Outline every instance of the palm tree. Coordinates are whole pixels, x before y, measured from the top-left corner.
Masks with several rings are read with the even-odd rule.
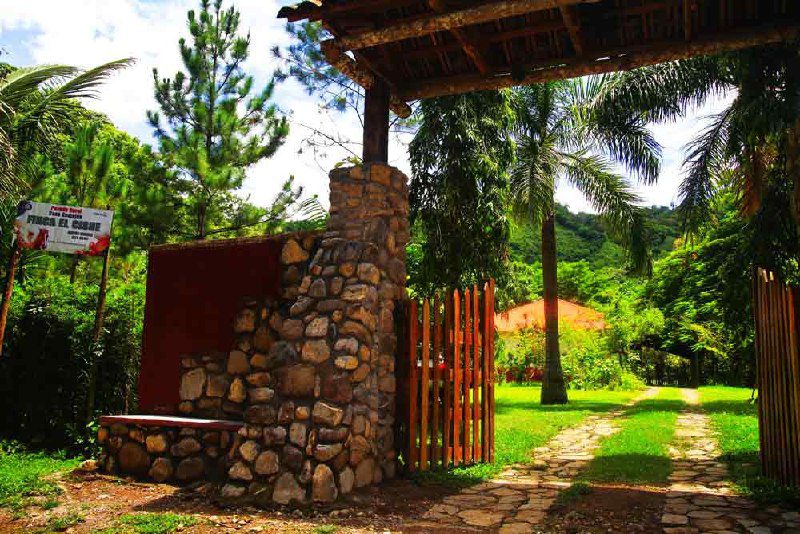
[[[517,91],[517,161],[511,172],[512,215],[516,218],[530,224],[541,224],[546,336],[546,360],[541,395],[541,404],[564,404],[568,399],[561,363],[558,336],[557,255],[555,236],[555,206],[554,195],[558,180],[565,180],[581,191],[603,217],[608,228],[629,250],[632,266],[641,271],[649,270],[651,263],[645,232],[645,222],[638,198],[632,191],[626,179],[613,171],[613,163],[618,162],[647,182],[656,181],[659,171],[660,148],[646,127],[648,118],[642,113],[628,113],[613,105],[598,105],[604,98],[604,92],[612,77],[603,76],[579,80],[554,82],[522,88]]]
[[[794,184],[794,218],[800,223],[800,50],[793,44],[778,44],[749,49],[716,56],[701,57],[639,69],[618,76],[603,96],[612,107],[645,112],[655,121],[669,121],[681,116],[688,109],[702,105],[712,98],[725,94],[735,94],[735,98],[719,113],[711,117],[708,127],[689,144],[684,166],[685,172],[679,191],[680,197],[679,208],[687,235],[692,234],[713,217],[712,199],[726,181],[719,178],[732,170],[742,213],[748,217],[758,211],[767,188],[770,172],[776,171]]]
[[[96,97],[98,87],[110,74],[131,64],[132,59],[121,59],[84,71],[65,65],[45,65],[0,72],[0,199],[9,199],[24,190],[35,156],[47,142],[74,122],[75,116],[82,110],[73,102],[77,99]]]

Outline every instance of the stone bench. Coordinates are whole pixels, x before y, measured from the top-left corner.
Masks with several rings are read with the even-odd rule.
[[[239,421],[170,416],[142,415],[119,415],[115,416],[102,416],[99,421],[98,441],[104,449],[100,461],[106,472],[139,477],[148,476],[158,482],[190,483],[199,480],[219,481],[225,479],[227,468],[227,457],[236,440],[237,433],[244,423]]]

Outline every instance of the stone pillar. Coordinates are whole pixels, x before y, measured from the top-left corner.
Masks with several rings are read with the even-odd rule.
[[[396,455],[393,439],[395,407],[395,354],[397,343],[394,318],[395,302],[405,296],[405,246],[409,239],[407,179],[401,172],[384,164],[375,164],[339,169],[330,172],[330,223],[310,261],[302,256],[305,249],[288,240],[283,249],[284,278],[290,270],[300,285],[285,293],[285,302],[261,311],[256,329],[264,329],[264,337],[276,340],[258,366],[266,376],[250,382],[244,427],[240,432],[240,445],[232,450],[228,482],[221,493],[229,497],[249,496],[258,502],[284,504],[304,502],[330,502],[358,487],[369,485],[394,476]]]

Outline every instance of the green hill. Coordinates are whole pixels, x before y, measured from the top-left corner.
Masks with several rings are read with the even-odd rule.
[[[625,251],[608,236],[601,218],[594,214],[570,212],[565,206],[557,205],[556,218],[556,232],[559,261],[566,262],[586,261],[593,266],[601,267],[625,265]],[[675,211],[666,207],[653,206],[646,209],[648,216],[648,224],[654,256],[659,257],[672,248],[674,243],[681,235],[679,222]],[[528,263],[541,261],[541,240],[539,228],[512,223],[510,247],[511,260]]]

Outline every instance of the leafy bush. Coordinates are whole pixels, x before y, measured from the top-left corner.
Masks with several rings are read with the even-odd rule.
[[[560,340],[564,373],[570,387],[576,389],[594,389],[635,390],[644,387],[643,381],[622,365],[618,356],[608,350],[609,336],[601,331],[571,329],[562,324],[560,328]],[[495,358],[499,379],[504,382],[525,383],[541,381],[545,363],[545,345],[544,332],[532,329],[502,337],[496,348]]]
[[[511,383],[527,383],[541,380],[541,373],[544,367],[544,333],[534,329],[526,329],[509,336],[501,336],[496,346],[495,364],[498,371],[498,376],[501,381]]]
[[[31,279],[16,287],[10,310],[9,326],[3,356],[0,360],[0,391],[13,401],[0,405],[0,434],[48,448],[66,448],[75,453],[91,452],[95,428],[86,425],[100,412],[116,413],[135,408],[135,385],[137,381],[144,300],[144,285],[137,281],[110,287],[107,299],[107,316],[97,353],[95,409],[90,413],[87,406],[87,394],[90,385],[91,339],[98,290],[95,285],[71,284],[64,276],[50,276],[38,279]]]
[[[597,389],[602,388],[617,389],[621,383],[622,367],[617,357],[608,352],[604,334],[595,331],[566,329],[562,325],[562,364],[566,378],[570,387],[577,389]]]

